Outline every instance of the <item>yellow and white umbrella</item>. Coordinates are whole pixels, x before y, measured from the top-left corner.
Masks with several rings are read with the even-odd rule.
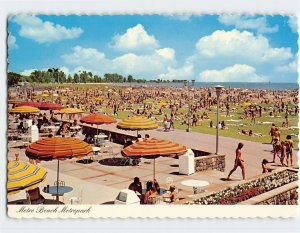
[[[117,124],[117,128],[127,130],[137,130],[137,135],[139,130],[147,130],[156,129],[158,126],[158,124],[154,121],[151,119],[144,117],[139,116],[135,116],[133,117],[132,117],[125,119]]]
[[[10,161],[8,164],[7,190],[7,191],[9,195],[17,192],[21,190],[27,189],[28,190],[36,188],[39,184],[41,182],[43,182],[46,177],[47,173],[45,169],[30,163],[18,161]]]
[[[80,109],[74,108],[64,108],[60,110],[56,113],[59,114],[73,114],[84,113],[84,111]]]
[[[37,113],[41,111],[38,108],[29,106],[19,106],[21,107],[16,107],[10,110],[9,113]]]

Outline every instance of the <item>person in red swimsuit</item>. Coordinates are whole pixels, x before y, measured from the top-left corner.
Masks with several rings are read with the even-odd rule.
[[[233,168],[230,172],[227,178],[227,180],[229,180],[232,173],[239,167],[243,170],[242,171],[243,180],[245,180],[245,173],[244,160],[242,158],[241,149],[242,149],[244,145],[243,143],[239,143],[237,148],[236,151],[236,156],[235,163]]]

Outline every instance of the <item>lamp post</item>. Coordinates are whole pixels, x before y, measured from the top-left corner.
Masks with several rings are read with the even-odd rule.
[[[219,134],[219,99],[221,92],[221,91],[223,88],[223,86],[218,85],[214,87],[216,91],[217,99],[217,116],[216,131],[216,153],[214,154],[218,154]]]
[[[184,80],[184,86],[187,87],[188,93],[188,126],[186,130],[188,132],[190,132],[191,131],[190,126],[190,120],[191,116],[190,107],[190,87],[194,86],[195,82],[195,80],[191,80],[192,83],[191,84],[190,86],[189,83],[191,81],[186,80]]]

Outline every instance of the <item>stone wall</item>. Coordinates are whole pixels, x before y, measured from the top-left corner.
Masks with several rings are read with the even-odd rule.
[[[297,188],[296,188],[294,189],[293,189],[275,196],[271,198],[266,200],[256,204],[261,205],[298,205],[298,195]]]
[[[279,168],[272,172],[261,174],[248,180],[235,182],[228,184],[220,185],[220,189],[209,192],[194,195],[192,200],[182,200],[180,204],[216,205],[236,205],[234,204],[243,205],[298,205],[298,194],[297,190],[298,186],[298,170],[289,168]]]
[[[197,172],[209,170],[217,170],[223,172],[225,172],[225,155],[219,155],[209,154],[211,155],[195,157],[194,162],[195,160],[195,172]]]

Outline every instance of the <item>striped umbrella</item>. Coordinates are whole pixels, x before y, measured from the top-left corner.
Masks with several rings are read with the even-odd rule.
[[[38,108],[42,110],[60,110],[64,108],[62,105],[56,103],[48,102],[42,102]]]
[[[74,157],[82,157],[87,155],[92,152],[92,146],[76,138],[58,138],[50,137],[48,138],[44,138],[37,141],[28,146],[25,152],[27,157],[33,159],[37,159],[47,161],[56,159],[58,161],[57,176],[57,191],[58,193],[59,170],[59,160],[70,159]],[[58,194],[56,199],[58,202]]]
[[[158,124],[154,121],[151,119],[144,117],[139,116],[135,116],[133,117],[132,117],[125,119],[117,124],[117,128],[127,130],[137,130],[137,136],[139,130],[147,130],[156,129],[158,126]]]
[[[135,143],[129,146],[124,148],[121,152],[123,156],[133,158],[141,158],[141,157],[149,159],[154,159],[154,180],[155,178],[155,158],[157,158],[161,156],[173,156],[180,155],[184,154],[187,150],[187,147],[171,141],[167,140],[152,138],[144,141],[138,142]]]
[[[39,108],[39,107],[41,104],[42,103],[31,101],[33,102],[25,102],[17,103],[16,105],[17,107],[24,106],[29,106]]]
[[[94,113],[80,119],[80,122],[91,124],[96,124],[97,126],[97,136],[98,134],[98,125],[105,124],[109,124],[118,122],[113,117],[103,114],[98,113]]]
[[[84,111],[80,109],[74,108],[64,108],[60,110],[55,114],[65,114],[69,115],[74,114],[84,113]],[[70,120],[70,115],[69,117],[69,122]]]
[[[73,114],[84,113],[84,111],[80,109],[74,108],[64,108],[60,110],[56,113],[59,114]]]
[[[37,113],[41,111],[37,108],[28,106],[19,106],[21,107],[16,107],[10,110],[9,113]]]
[[[24,189],[32,189],[36,187],[40,182],[44,181],[45,177],[46,177],[47,173],[45,169],[29,163],[18,161],[9,161],[8,166],[7,188],[7,190],[8,194],[12,194]]]

